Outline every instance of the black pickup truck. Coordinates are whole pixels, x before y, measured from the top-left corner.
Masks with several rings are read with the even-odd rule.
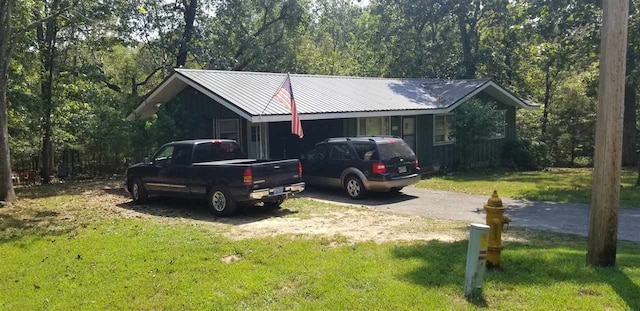
[[[126,172],[125,188],[131,195],[135,204],[144,203],[150,195],[206,198],[213,213],[218,216],[229,216],[234,213],[237,204],[254,204],[262,201],[268,208],[278,208],[287,197],[304,190],[305,184],[301,181],[302,167],[299,160],[264,160],[244,159],[236,142],[232,140],[210,139],[208,140],[193,140],[172,142],[164,145],[151,157],[140,163],[130,166]]]

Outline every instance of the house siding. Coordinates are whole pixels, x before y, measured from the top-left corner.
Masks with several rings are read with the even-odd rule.
[[[239,137],[241,138],[239,142],[243,151],[246,151],[247,141],[246,129],[247,127],[247,121],[237,114],[223,106],[211,98],[201,93],[189,86],[187,86],[182,92],[177,95],[175,100],[182,101],[184,109],[183,124],[184,133],[182,139],[190,139],[215,138],[215,125],[214,121],[220,119],[235,119],[239,120]]]
[[[297,157],[302,153],[308,151],[317,143],[327,138],[345,136],[357,136],[357,118],[312,120],[301,121],[305,135],[304,140],[290,134],[291,128],[290,122],[279,122],[269,123],[269,157],[274,158]],[[240,142],[242,149],[246,152],[248,140],[246,120],[207,96],[188,86],[172,101],[182,101],[184,108],[184,114],[180,123],[176,122],[176,126],[181,126],[184,133],[180,139],[215,138],[214,125],[214,120],[223,119],[238,119],[240,123]],[[416,128],[417,146],[415,151],[420,161],[421,166],[426,170],[433,170],[435,165],[442,169],[454,168],[456,164],[456,144],[434,145],[434,115],[416,115]],[[501,161],[502,150],[506,141],[516,139],[516,107],[498,104],[498,109],[506,111],[506,129],[505,138],[488,140],[480,145],[472,161],[481,166],[497,164]],[[390,134],[401,137],[402,131],[402,116],[392,116]],[[484,101],[495,100],[487,94],[481,93],[476,97]]]

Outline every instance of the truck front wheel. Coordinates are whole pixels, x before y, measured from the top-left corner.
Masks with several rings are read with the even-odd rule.
[[[208,196],[208,202],[209,206],[214,214],[219,217],[223,217],[230,216],[234,214],[236,209],[236,203],[231,196],[229,191],[226,187],[222,186],[215,186],[210,189]]]
[[[144,184],[140,178],[134,178],[133,180],[132,178],[132,183],[130,191],[134,204],[143,204],[147,202],[148,198],[148,193],[144,185]]]

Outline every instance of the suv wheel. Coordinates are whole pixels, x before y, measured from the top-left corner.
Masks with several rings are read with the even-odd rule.
[[[345,190],[348,196],[353,199],[362,199],[366,194],[366,190],[362,182],[356,175],[351,175],[346,178],[344,185]]]
[[[236,204],[227,188],[222,186],[215,186],[210,189],[208,196],[208,204],[215,216],[221,217],[230,216],[234,214],[236,209]]]

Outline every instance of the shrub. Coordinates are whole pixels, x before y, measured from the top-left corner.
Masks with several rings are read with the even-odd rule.
[[[502,163],[505,168],[520,170],[538,170],[548,165],[549,163],[547,156],[547,146],[543,143],[538,141],[517,140],[506,142],[504,146]]]

